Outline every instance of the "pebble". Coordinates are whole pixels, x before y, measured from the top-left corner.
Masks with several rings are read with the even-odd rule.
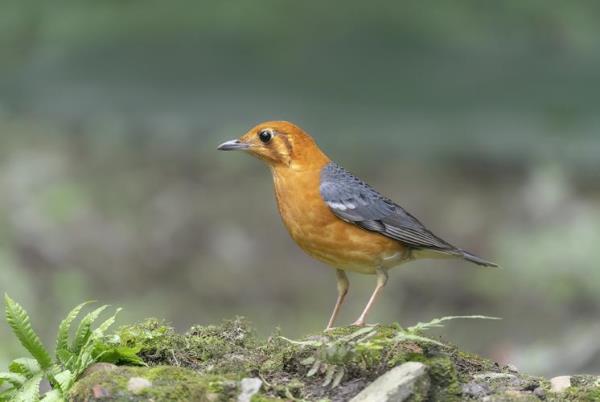
[[[463,385],[462,388],[463,395],[475,398],[481,398],[490,394],[491,392],[490,386],[484,382],[483,384],[472,381]]]
[[[134,394],[139,394],[145,389],[152,386],[152,384],[148,379],[141,377],[133,377],[129,379],[127,386],[128,391],[132,392]]]
[[[541,399],[544,399],[546,395],[546,391],[541,387],[538,387],[534,389],[533,394],[536,396]]]
[[[556,393],[562,392],[571,386],[571,376],[558,376],[550,379],[551,389],[554,392],[558,392]]]
[[[509,372],[514,373],[519,373],[519,372],[518,368],[514,365],[513,364],[510,364],[506,365],[506,368]]]
[[[104,388],[101,385],[97,384],[92,387],[92,391],[94,398],[105,398],[110,396],[110,393]]]
[[[240,385],[241,390],[237,400],[239,402],[250,402],[253,396],[258,393],[262,385],[262,381],[257,378],[245,378],[241,380]]]
[[[421,400],[426,396],[430,386],[430,381],[427,372],[427,366],[419,362],[407,362],[390,370],[378,378],[353,398],[349,402],[399,402],[411,400]]]

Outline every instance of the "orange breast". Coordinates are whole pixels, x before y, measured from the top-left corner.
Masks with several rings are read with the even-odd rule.
[[[398,242],[377,233],[367,231],[340,219],[333,214],[320,195],[319,189],[320,179],[320,169],[305,171],[296,171],[289,169],[272,169],[278,207],[283,221],[291,236],[301,248],[311,256],[336,268],[364,273],[373,274],[378,266],[392,267],[403,261],[406,256],[406,249]]]

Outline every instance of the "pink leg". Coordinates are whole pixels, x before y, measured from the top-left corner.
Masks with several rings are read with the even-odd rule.
[[[336,303],[334,309],[327,325],[326,331],[332,329],[335,320],[339,312],[340,308],[343,303],[349,288],[349,282],[345,273],[343,270],[337,269],[336,272],[338,295]]]
[[[378,268],[376,272],[377,276],[377,285],[374,290],[365,308],[357,320],[352,325],[359,326],[365,326],[366,317],[386,283],[388,278],[387,271],[383,268]]]

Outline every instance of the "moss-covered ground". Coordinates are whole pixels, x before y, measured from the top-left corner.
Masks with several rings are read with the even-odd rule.
[[[289,341],[276,333],[266,339],[258,338],[248,321],[238,318],[215,325],[192,327],[186,334],[180,334],[164,323],[151,319],[139,324],[122,327],[116,334],[118,341],[127,346],[137,348],[147,366],[138,367],[116,366],[103,367],[85,375],[78,381],[71,395],[74,401],[147,401],[222,401],[235,400],[240,391],[240,381],[244,378],[260,378],[263,388],[252,398],[254,402],[280,400],[315,400],[348,401],[372,381],[391,368],[408,361],[417,361],[427,364],[431,385],[423,399],[435,401],[482,400],[501,401],[524,400],[573,401],[600,401],[600,388],[595,377],[574,377],[570,388],[560,394],[551,392],[549,380],[525,375],[475,355],[463,352],[452,346],[429,341],[419,336],[399,336],[403,331],[395,325],[364,329],[349,327],[308,336],[299,341]],[[132,377],[149,380],[151,386],[133,390],[129,386]]]

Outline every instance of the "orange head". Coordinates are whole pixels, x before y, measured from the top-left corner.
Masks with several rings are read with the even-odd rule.
[[[287,168],[301,169],[313,166],[320,167],[330,161],[327,157],[319,148],[310,135],[294,124],[284,121],[267,121],[256,126],[238,139],[225,142],[218,147],[219,150],[242,150],[264,161],[272,168]]]

